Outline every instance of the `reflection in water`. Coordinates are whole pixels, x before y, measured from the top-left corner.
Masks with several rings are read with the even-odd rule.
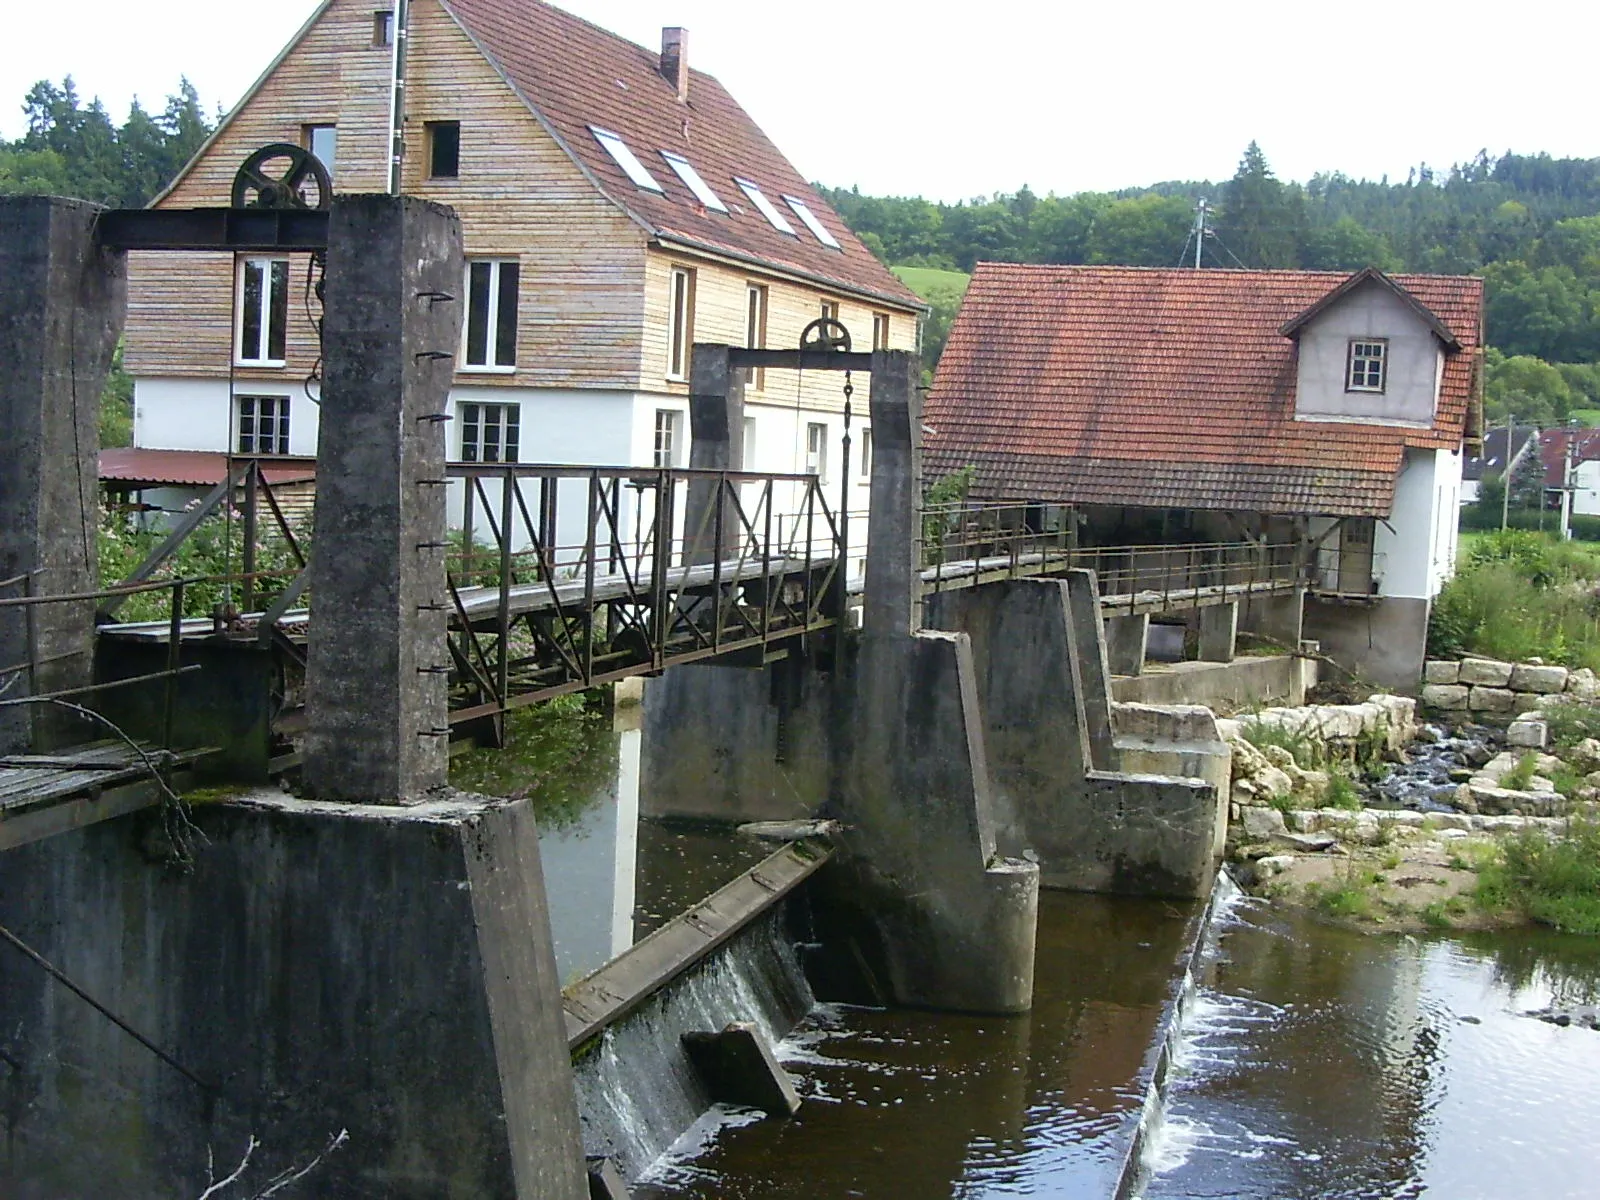
[[[516,711],[508,716],[506,748],[471,751],[457,756],[451,763],[451,784],[464,790],[530,800],[539,823],[541,856],[558,971],[564,984],[588,975],[672,917],[684,911],[764,857],[773,847],[733,836],[727,829],[686,829],[640,820],[641,738],[637,707],[623,707],[614,714],[585,704],[582,697],[569,697]]]
[[[797,1118],[728,1128],[687,1158],[668,1155],[651,1182],[634,1188],[635,1198],[865,1197],[880,1200],[953,1196],[1110,1196],[1142,1102],[1141,1069],[1165,1001],[1189,910],[1165,905],[1048,893],[1041,897],[1035,1006],[1030,1015],[1002,1018],[822,1006],[779,1049],[787,1067],[798,1076],[806,1102]]]
[[[1375,938],[1339,930],[1250,902],[1238,910],[1216,938],[1175,1062],[1163,1127],[1151,1141],[1146,1200],[1209,1197],[1290,1198],[1588,1196],[1596,1194],[1590,1138],[1600,1107],[1589,1083],[1600,1068],[1600,1036],[1589,1030],[1556,1028],[1525,1016],[1561,996],[1591,996],[1600,973],[1600,955],[1591,941],[1529,932],[1468,939]]]

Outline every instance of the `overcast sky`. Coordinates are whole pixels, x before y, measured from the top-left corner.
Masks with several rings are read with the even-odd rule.
[[[1028,185],[1041,194],[1231,175],[1248,140],[1257,139],[1280,178],[1303,179],[1320,170],[1401,178],[1419,161],[1442,167],[1487,150],[1600,156],[1592,73],[1600,9],[1592,0],[1523,0],[1519,4],[1404,0],[1337,7],[1251,0],[1204,4],[998,0],[970,3],[870,0],[796,5],[745,0],[567,0],[565,7],[643,44],[657,47],[662,24],[686,26],[691,63],[718,76],[808,178],[871,192],[954,200]],[[232,105],[316,6],[316,0],[9,0],[0,77],[0,136],[22,133],[21,97],[36,79],[73,74],[84,96],[99,95],[119,124],[134,94],[154,109],[187,73],[208,107]]]

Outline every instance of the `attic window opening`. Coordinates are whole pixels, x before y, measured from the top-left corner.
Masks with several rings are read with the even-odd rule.
[[[426,123],[430,177],[436,179],[459,177],[460,155],[460,121],[438,121]]]
[[[1348,373],[1346,391],[1384,393],[1386,384],[1387,341],[1383,339],[1351,339],[1349,346]]]
[[[748,180],[736,177],[735,182],[750,201],[775,229],[787,235],[797,237],[796,231],[766,197],[757,184]]]
[[[728,208],[707,184],[688,160],[682,156],[668,151],[660,151],[662,157],[701,204],[708,209],[723,213],[728,213]]]
[[[664,189],[627,145],[619,134],[590,125],[590,130],[597,141],[637,187],[663,194]]]
[[[394,15],[393,10],[377,10],[373,15],[372,40],[371,44],[373,48],[387,48],[393,45]]]
[[[785,201],[811,233],[824,245],[833,249],[843,249],[834,236],[820,221],[810,209],[805,202],[792,196],[784,195]]]

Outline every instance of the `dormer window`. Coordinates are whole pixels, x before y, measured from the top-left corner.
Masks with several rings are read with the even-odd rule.
[[[1349,343],[1347,386],[1346,391],[1381,393],[1385,392],[1386,378],[1387,339],[1351,339]]]

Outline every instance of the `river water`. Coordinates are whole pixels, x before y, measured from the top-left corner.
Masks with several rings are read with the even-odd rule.
[[[1139,1189],[1145,1200],[1599,1196],[1600,1031],[1545,1022],[1530,1013],[1600,1001],[1600,941],[1533,932],[1419,939],[1357,935],[1237,897],[1214,920],[1177,1040],[1161,1113],[1149,1130]],[[1195,912],[1190,906],[1045,893],[1041,899],[1035,1008],[1023,1017],[985,1018],[819,1005],[778,1048],[806,1100],[798,1118],[784,1122],[713,1111],[634,1187],[635,1200],[773,1198],[1111,1197],[1142,1113],[1151,1049],[1166,1014]],[[458,764],[457,784],[535,798],[559,969],[568,982],[583,976],[765,855],[772,847],[716,831],[642,820],[639,733],[628,721],[572,712],[522,725],[511,754]]]

